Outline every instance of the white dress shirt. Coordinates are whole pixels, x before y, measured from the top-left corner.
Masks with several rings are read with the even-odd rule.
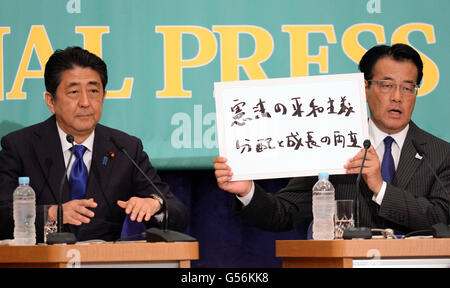
[[[83,156],[83,161],[87,168],[89,173],[92,161],[93,142],[94,144],[95,129],[83,143],[78,143],[74,142],[74,145],[84,145],[87,149]],[[69,143],[66,138],[67,134],[63,131],[57,123],[57,126],[60,139],[65,163],[65,166],[67,166],[71,153],[70,149],[72,148],[72,144]],[[70,175],[74,162],[76,158],[74,154],[67,172],[67,179],[70,179]]]
[[[369,137],[372,145],[375,149],[380,161],[380,166],[382,162],[385,149],[385,146],[383,141],[386,136],[390,136],[395,140],[392,144],[391,151],[394,161],[395,169],[397,168],[399,161],[402,148],[409,128],[409,124],[401,131],[395,134],[388,134],[380,130],[370,118],[369,121]],[[378,194],[373,196],[372,200],[379,205],[381,205],[386,190],[387,184],[384,180],[383,184]],[[247,206],[253,198],[254,192],[254,183],[252,180],[252,185],[251,190],[245,197],[236,196],[242,202],[243,206]]]

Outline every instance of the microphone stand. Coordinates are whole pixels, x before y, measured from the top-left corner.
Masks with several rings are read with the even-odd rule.
[[[353,238],[372,239],[372,232],[370,228],[364,227],[360,227],[360,222],[359,224],[360,218],[360,202],[359,198],[360,190],[360,183],[362,172],[366,158],[367,152],[371,145],[370,140],[366,139],[363,144],[365,151],[363,157],[362,162],[359,173],[357,177],[356,184],[357,193],[356,196],[356,223],[355,227],[346,228],[343,232],[343,239],[355,239]]]
[[[62,198],[62,192],[67,172],[73,156],[74,152],[74,137],[69,134],[65,137],[67,141],[72,144],[72,148],[70,157],[64,173],[61,180],[59,190],[59,196],[57,210],[57,233],[50,233],[47,237],[46,243],[50,245],[57,244],[76,244],[76,238],[74,234],[69,232],[62,232],[63,217]]]
[[[153,182],[147,175],[131,157],[123,146],[121,145],[111,136],[110,140],[116,147],[119,150],[124,154],[133,165],[145,178],[149,182],[153,188],[157,193],[159,197],[163,198],[163,208],[164,212],[163,225],[163,229],[161,229],[154,227],[148,229],[144,232],[147,242],[194,242],[198,240],[186,234],[171,230],[168,230],[168,202],[163,194],[156,186]]]

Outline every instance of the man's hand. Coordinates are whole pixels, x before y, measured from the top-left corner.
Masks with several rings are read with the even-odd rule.
[[[161,209],[161,205],[159,201],[155,199],[151,198],[146,198],[132,197],[127,201],[120,201],[122,200],[117,201],[118,206],[124,209],[126,214],[130,214],[130,220],[133,221],[142,222],[144,218],[144,221],[149,221],[152,216]]]
[[[252,181],[248,180],[242,181],[230,181],[233,174],[231,168],[226,164],[227,160],[225,157],[216,157],[213,161],[214,164],[215,174],[219,188],[242,197],[246,195],[250,192],[252,185]]]
[[[89,223],[91,218],[95,217],[95,213],[87,208],[96,208],[97,204],[91,197],[90,199],[72,200],[63,204],[63,224],[81,225],[83,223]],[[51,220],[57,221],[57,205],[53,205],[55,206],[50,207],[48,213],[50,221]]]
[[[383,180],[381,174],[381,163],[375,150],[372,145],[367,152],[366,158],[362,172],[362,176],[364,180],[367,184],[370,190],[376,195],[377,195],[381,188],[383,183]],[[344,166],[347,174],[358,174],[362,163],[362,159],[364,154],[364,149],[361,149],[353,158],[349,159],[347,163]]]

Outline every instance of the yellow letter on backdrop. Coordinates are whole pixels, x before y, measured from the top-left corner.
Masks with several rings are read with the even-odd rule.
[[[183,89],[183,68],[188,68],[204,66],[213,60],[217,51],[217,43],[213,33],[208,29],[198,26],[156,26],[154,30],[158,33],[162,33],[164,38],[164,89],[156,92],[156,96],[159,98],[190,98],[193,92]],[[196,56],[190,59],[183,59],[182,55],[183,47],[183,42],[182,40],[183,34],[190,34],[196,37],[198,41],[198,52]]]
[[[324,46],[320,46],[318,55],[309,55],[308,50],[309,47],[308,42],[308,34],[313,33],[322,33],[326,36],[328,43],[337,43],[333,25],[282,25],[282,31],[290,33],[291,72],[291,77],[309,76],[308,68],[310,63],[319,63],[320,73],[328,73],[328,47]]]
[[[26,99],[26,92],[23,92],[22,89],[25,78],[43,78],[44,74],[44,68],[46,63],[53,52],[51,45],[44,26],[40,25],[33,25],[31,28],[19,66],[11,91],[5,95],[7,99]],[[33,50],[35,51],[41,66],[41,70],[28,70]]]
[[[75,26],[75,32],[83,35],[84,41],[84,48],[94,54],[102,58],[102,35],[109,32],[109,26]],[[124,99],[131,98],[131,96],[134,78],[126,77],[123,82],[121,90],[108,90],[105,98],[126,98]]]
[[[360,23],[362,24],[357,24],[350,27],[345,31],[342,37],[342,47],[345,54],[352,60],[356,63],[359,63],[362,57],[367,50],[363,47],[361,45],[358,40],[359,35],[364,32],[372,32],[375,36],[377,44],[385,43],[385,39],[384,28],[382,25],[365,23]]]
[[[271,34],[264,29],[256,26],[213,26],[213,31],[219,33],[221,38],[221,81],[235,81],[239,80],[239,67],[242,67],[246,72],[249,78],[253,80],[258,79],[266,79],[267,77],[260,64],[268,59],[272,55],[274,43]],[[250,57],[244,58],[239,58],[239,34],[248,34],[252,36],[255,42],[255,51]]]
[[[10,33],[10,27],[0,27],[0,101],[4,100],[3,99],[4,91],[4,80],[3,61],[3,36]]]

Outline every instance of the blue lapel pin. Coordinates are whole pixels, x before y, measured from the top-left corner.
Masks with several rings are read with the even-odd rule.
[[[115,158],[115,154],[114,152],[110,152],[106,155],[108,156],[104,156],[103,161],[103,165],[106,166],[109,159],[111,159]]]

